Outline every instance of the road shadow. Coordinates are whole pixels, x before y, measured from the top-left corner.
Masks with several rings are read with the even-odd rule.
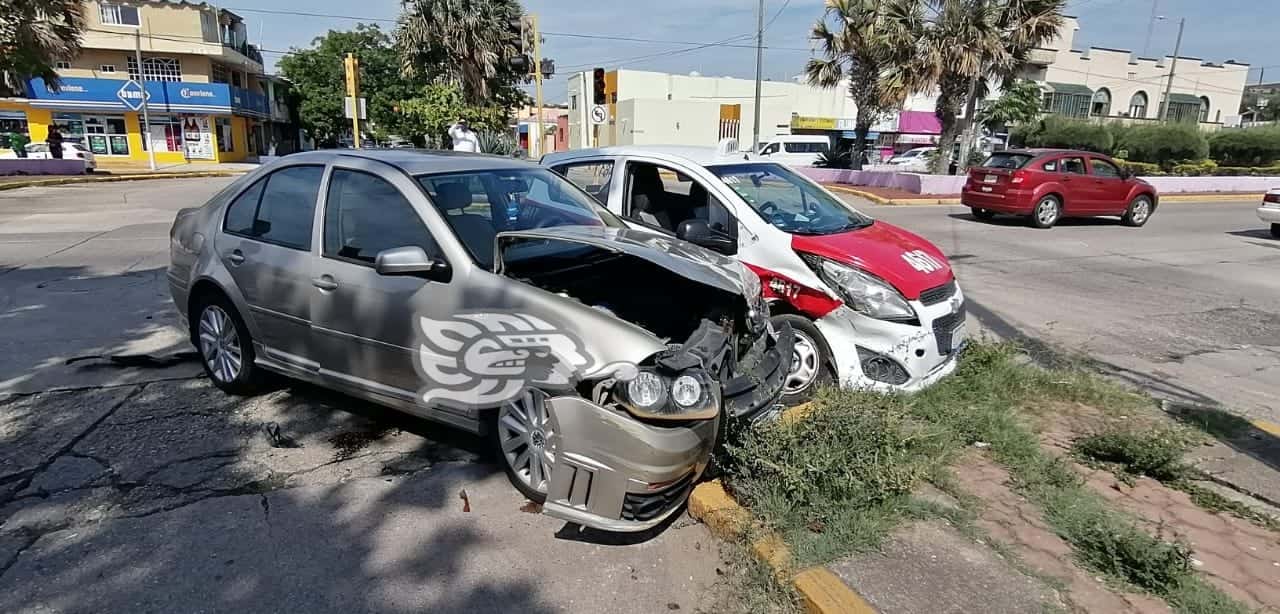
[[[1229,231],[1225,233],[1232,236],[1261,239],[1271,242],[1278,241],[1272,235],[1269,228],[1255,228],[1233,231]]]
[[[969,296],[965,307],[982,325],[1000,338],[1016,343],[1035,363],[1048,368],[1082,368],[1099,374],[1132,388],[1144,391],[1161,402],[1161,409],[1173,418],[1205,433],[1235,453],[1256,460],[1272,471],[1280,473],[1280,437],[1227,410],[1215,399],[1154,373],[1146,373],[1088,356],[1071,353],[1025,333],[1012,323]],[[1210,474],[1211,478],[1230,488],[1240,490],[1280,508],[1280,488],[1275,488],[1275,494],[1263,492],[1272,488],[1260,488],[1242,484],[1240,478],[1257,479],[1264,484],[1277,482],[1277,475],[1260,476],[1254,475],[1243,476],[1233,469],[1230,479]]]
[[[517,523],[481,523],[477,514],[500,514],[510,486],[488,455],[483,438],[318,387],[281,378],[259,396],[235,397],[224,394],[200,374],[75,387],[69,390],[12,394],[0,400],[0,611],[124,612],[129,611],[304,611],[553,612],[546,590],[525,573],[477,574],[473,560],[482,553],[505,552],[494,526],[507,538]],[[9,341],[6,378],[28,381],[33,373],[53,368],[95,376],[117,372],[152,375],[146,367],[114,367],[99,361],[64,365],[66,357],[131,352],[168,322],[158,322],[161,310],[173,316],[162,267],[100,276],[82,267],[25,267],[1,277],[0,327],[19,331],[29,343]],[[159,353],[191,349],[180,337],[155,349]],[[44,336],[61,338],[54,346],[31,341]],[[504,513],[530,524],[515,507]]]
[[[948,213],[948,217],[958,220],[998,227],[1022,227],[1031,228],[1026,217],[1007,215],[998,215],[990,220],[980,220],[971,213]],[[1123,226],[1118,217],[1066,217],[1055,223],[1054,228],[1063,227],[1076,227]]]

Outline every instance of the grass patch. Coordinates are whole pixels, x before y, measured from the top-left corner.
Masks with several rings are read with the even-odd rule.
[[[1185,454],[1194,442],[1184,430],[1172,427],[1158,426],[1139,430],[1128,426],[1119,426],[1086,436],[1076,441],[1074,447],[1075,452],[1086,459],[1112,464],[1131,475],[1143,475],[1162,481],[1172,481],[1186,477],[1194,470],[1183,461]]]
[[[706,608],[700,608],[695,611],[753,614],[759,613],[776,614],[801,614],[803,610],[799,596],[791,584],[779,582],[767,565],[755,559],[744,545],[737,543],[723,544],[720,552],[725,564],[717,569],[721,579],[713,589],[714,599]]]
[[[1198,579],[1191,567],[1188,547],[1143,532],[1131,517],[1109,508],[1103,499],[1090,491],[1065,461],[1045,454],[1023,410],[1063,402],[1084,403],[1112,413],[1152,407],[1152,401],[1077,368],[1044,369],[1018,362],[1016,348],[1008,344],[973,344],[953,376],[924,391],[910,396],[887,396],[832,390],[821,392],[818,410],[804,420],[788,425],[766,425],[747,430],[729,451],[728,482],[743,503],[787,540],[801,565],[824,562],[877,544],[904,518],[942,514],[936,507],[914,501],[908,495],[921,480],[934,479],[959,450],[975,442],[986,442],[993,457],[1009,470],[1016,489],[1043,509],[1048,524],[1074,548],[1081,563],[1116,580],[1163,596],[1179,613],[1244,612],[1243,607]],[[1167,455],[1173,440],[1150,446],[1117,435],[1090,442],[1090,451],[1129,463],[1139,472],[1171,470],[1176,462]]]

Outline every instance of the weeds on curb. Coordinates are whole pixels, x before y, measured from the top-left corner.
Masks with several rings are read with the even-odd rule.
[[[908,494],[920,481],[936,476],[938,467],[947,465],[960,449],[980,441],[1009,472],[1015,489],[1042,508],[1047,523],[1072,546],[1083,564],[1117,581],[1139,587],[1165,598],[1177,611],[1194,614],[1246,612],[1242,606],[1199,579],[1191,568],[1188,547],[1144,532],[1131,517],[1109,508],[1105,500],[1090,491],[1065,460],[1045,454],[1035,433],[1025,423],[1024,409],[1066,401],[1086,404],[1111,412],[1127,412],[1152,402],[1086,372],[1070,368],[1046,370],[1019,362],[1013,345],[973,344],[954,375],[926,390],[911,396],[887,396],[839,390],[821,391],[817,408],[803,421],[748,430],[729,450],[728,482],[741,501],[791,545],[798,563],[816,564],[876,545],[902,519],[931,513],[929,507],[913,503]],[[1118,437],[1092,440],[1090,451],[1126,461],[1142,472],[1172,471],[1177,462],[1169,453],[1174,439],[1146,446]]]

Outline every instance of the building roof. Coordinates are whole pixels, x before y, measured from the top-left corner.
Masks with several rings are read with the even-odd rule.
[[[1172,104],[1191,104],[1198,105],[1202,102],[1200,98],[1194,95],[1181,93],[1170,93],[1169,99]]]
[[[282,159],[290,161],[307,161],[327,163],[343,157],[358,158],[380,161],[400,169],[411,175],[430,173],[461,172],[482,170],[527,169],[540,168],[530,161],[494,155],[437,150],[403,149],[376,149],[332,149],[303,152],[290,155]]]
[[[1055,94],[1092,96],[1094,91],[1086,86],[1077,84],[1071,84],[1055,82],[1047,82],[1046,84]]]

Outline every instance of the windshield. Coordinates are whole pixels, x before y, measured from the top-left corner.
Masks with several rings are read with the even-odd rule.
[[[795,234],[818,235],[832,234],[865,227],[872,224],[873,220],[857,211],[847,204],[829,195],[805,178],[784,166],[776,164],[737,164],[707,167],[714,173],[766,221],[786,232]]]
[[[441,215],[478,263],[492,269],[496,234],[505,231],[566,226],[624,226],[616,217],[606,212],[588,195],[555,173],[541,168],[523,168],[426,175],[418,176],[417,180],[427,192]],[[572,244],[564,244],[568,250]]]

